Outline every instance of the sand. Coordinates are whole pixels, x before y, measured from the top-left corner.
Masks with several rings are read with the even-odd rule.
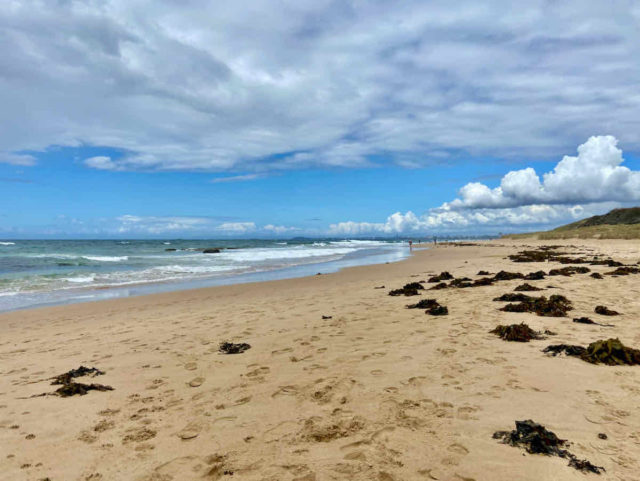
[[[550,343],[585,344],[617,336],[628,346],[640,348],[640,274],[594,280],[587,273],[527,282],[546,289],[531,295],[563,294],[575,307],[566,318],[539,317],[530,313],[501,312],[493,298],[511,291],[523,281],[515,280],[474,288],[427,291],[415,297],[389,297],[387,291],[443,271],[476,279],[478,270],[528,272],[562,266],[552,263],[513,263],[504,257],[526,245],[544,245],[537,241],[493,241],[471,246],[444,246],[420,251],[404,262],[346,269],[338,273],[298,279],[219,287],[0,314],[0,478],[10,480],[317,480],[498,480],[640,479],[640,366],[615,367],[590,364],[575,358],[547,356],[540,351]],[[601,475],[582,473],[568,466],[567,459],[526,453],[492,438],[494,431],[514,429],[514,420],[532,419],[571,442],[571,452],[607,470]],[[115,390],[70,397],[31,396],[54,391],[50,378],[82,365],[106,371],[103,376],[76,378],[79,382],[107,384]],[[636,241],[579,241],[558,241],[578,246],[568,251],[599,252],[624,262],[640,261],[640,244]],[[552,330],[558,335],[527,343],[505,342],[489,332],[497,325],[522,322],[539,331]],[[448,316],[432,316],[404,306],[432,296],[449,309]],[[218,345],[223,341],[250,343],[251,349],[236,355],[219,354]],[[616,317],[600,317],[592,311],[597,304],[622,312]],[[571,318],[585,316],[616,327],[572,323]],[[605,266],[588,266],[598,273],[612,270]]]

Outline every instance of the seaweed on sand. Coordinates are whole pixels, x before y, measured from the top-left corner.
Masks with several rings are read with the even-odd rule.
[[[433,276],[426,282],[432,283],[436,283],[447,280],[450,280],[454,278],[449,272],[445,271],[444,271],[439,274],[440,275],[434,276]]]
[[[472,285],[473,287],[482,286],[492,285],[494,281],[492,278],[486,277],[482,277],[484,278],[477,279],[473,281]]]
[[[557,456],[569,460],[569,466],[574,468],[580,471],[600,474],[606,470],[602,467],[596,466],[587,460],[580,459],[565,449],[569,444],[567,440],[560,439],[556,434],[548,430],[542,425],[530,420],[515,421],[516,429],[511,431],[498,431],[493,434],[493,438],[501,440],[502,443],[517,447],[521,447],[531,454],[540,454],[552,456]]]
[[[448,288],[448,286],[446,283],[442,282],[441,282],[430,288],[429,290],[438,290]]]
[[[570,356],[578,357],[583,361],[595,364],[616,365],[640,365],[640,350],[627,347],[617,338],[611,338],[607,340],[599,340],[591,343],[585,348],[581,346],[562,345],[551,345],[544,349],[543,352],[550,353],[554,356],[563,352]]]
[[[539,270],[539,271],[532,272],[523,277],[526,280],[541,280],[545,278],[546,274],[544,271]]]
[[[504,271],[499,271],[493,278],[494,280],[499,281],[505,280],[522,279],[525,277],[522,273],[515,273]]]
[[[466,277],[460,277],[462,278],[457,278],[452,280],[449,284],[450,288],[451,287],[463,288],[472,287],[471,279]]]
[[[640,273],[640,269],[636,267],[628,266],[623,266],[615,269],[614,271],[606,272],[605,275],[620,276],[622,276],[632,274],[636,274]]]
[[[544,289],[540,288],[531,285],[527,283],[523,283],[515,288],[514,291],[518,292],[527,291],[539,291]]]
[[[62,385],[51,394],[63,397],[69,397],[75,395],[84,395],[93,390],[100,391],[110,391],[114,389],[110,386],[92,383],[88,384],[75,382],[73,379],[78,377],[89,376],[93,377],[106,374],[95,367],[89,368],[81,366],[54,377],[51,385]],[[48,393],[43,393],[42,396],[51,395]]]
[[[418,302],[419,303],[412,304],[405,306],[409,309],[430,309],[432,308],[441,305],[435,300],[437,299],[423,299]]]
[[[590,273],[590,277],[594,278],[595,279],[603,279],[603,276],[599,273],[595,272],[591,274]]]
[[[528,302],[532,301],[537,298],[523,294],[506,293],[499,297],[494,298],[493,301],[512,302]]]
[[[219,347],[219,352],[226,354],[235,354],[242,353],[246,351],[252,347],[246,343],[238,343],[222,342]]]
[[[104,372],[94,367],[90,368],[81,365],[79,368],[68,371],[53,378],[51,378],[55,380],[51,383],[53,385],[68,384],[75,378],[89,375],[93,376],[104,375]]]
[[[621,314],[618,312],[610,309],[605,306],[601,305],[595,307],[594,311],[598,314],[608,316],[615,316]]]
[[[532,340],[543,339],[543,338],[539,332],[532,329],[525,323],[520,324],[504,325],[500,325],[488,332],[495,334],[505,341],[524,342],[528,342]]]
[[[402,288],[389,291],[388,295],[393,296],[402,296],[400,295],[408,296],[412,296],[419,295],[419,290],[425,290],[421,283],[417,282],[413,282],[411,283],[405,284]]]
[[[501,310],[507,312],[535,312],[538,316],[549,317],[565,317],[568,311],[573,309],[571,302],[565,297],[561,295],[551,295],[548,299],[544,296],[538,297],[532,297],[531,300],[521,302],[517,304],[508,304],[500,309]]]
[[[481,270],[476,274],[480,276],[485,276],[490,275],[489,271]]]
[[[587,317],[581,317],[579,318],[574,318],[573,321],[575,323],[587,324],[598,325],[604,327],[614,327],[614,325],[612,324],[605,324],[596,322]]]
[[[438,305],[439,306],[434,306],[429,309],[425,311],[425,313],[430,315],[437,316],[448,315],[448,309],[446,306]]]
[[[556,276],[560,275],[565,276],[570,276],[577,273],[582,274],[590,272],[590,268],[584,267],[569,266],[558,269],[553,269],[549,271],[548,276]]]

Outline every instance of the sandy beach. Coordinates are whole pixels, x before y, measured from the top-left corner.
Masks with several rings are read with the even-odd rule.
[[[600,366],[567,356],[552,357],[541,352],[548,344],[588,344],[599,339],[618,338],[630,347],[640,348],[640,291],[638,274],[594,279],[588,273],[526,281],[544,290],[531,295],[564,294],[574,305],[566,317],[540,317],[533,313],[503,312],[493,298],[509,292],[524,281],[516,279],[479,287],[420,291],[420,296],[388,296],[388,291],[444,271],[478,280],[480,270],[530,273],[564,266],[556,262],[516,263],[505,257],[530,246],[546,245],[550,242],[497,240],[460,246],[444,245],[417,251],[403,262],[345,269],[337,273],[297,279],[218,287],[0,314],[0,478],[8,480],[286,480],[309,481],[340,480],[505,480],[640,479],[640,366]],[[558,456],[533,455],[492,438],[495,431],[515,429],[514,421],[532,419],[570,442],[571,453],[607,470],[600,475],[579,472]],[[553,241],[571,255],[602,255],[630,265],[640,260],[640,244],[636,241]],[[69,397],[36,395],[55,392],[50,378],[83,365],[103,370],[105,375],[77,378],[79,382],[105,384],[114,389]],[[526,343],[504,341],[488,332],[497,325],[522,322],[539,331],[552,330],[556,335]],[[447,316],[432,316],[404,306],[431,297],[449,309]],[[250,343],[250,350],[230,356],[219,352],[220,342]],[[622,313],[614,318],[593,313],[598,304]],[[582,315],[612,327],[571,322]],[[607,273],[612,267],[586,265],[592,272]]]

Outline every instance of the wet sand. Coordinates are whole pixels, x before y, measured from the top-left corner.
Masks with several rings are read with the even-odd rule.
[[[527,240],[482,242],[472,246],[437,246],[398,263],[350,268],[337,273],[298,279],[218,287],[0,314],[0,478],[15,480],[299,480],[499,480],[640,479],[640,366],[593,365],[576,358],[546,355],[540,351],[549,344],[586,344],[617,336],[628,346],[640,348],[640,274],[592,279],[588,273],[526,281],[544,290],[529,295],[564,294],[575,306],[566,317],[540,317],[532,313],[503,312],[493,298],[512,291],[522,280],[501,281],[489,286],[422,291],[420,296],[387,296],[388,291],[444,271],[478,280],[478,270],[528,272],[564,266],[556,263],[515,263],[505,258],[524,247],[551,243]],[[514,429],[514,420],[532,419],[571,442],[571,452],[607,470],[601,475],[582,473],[568,466],[567,459],[530,454],[492,439],[494,431]],[[32,396],[56,391],[50,378],[83,365],[105,371],[104,376],[76,378],[77,382],[105,384],[114,391],[92,391],[81,397]],[[551,242],[574,246],[563,251],[602,254],[633,265],[640,259],[640,242],[571,240]],[[522,322],[539,331],[552,330],[558,335],[525,343],[503,341],[489,331],[498,325]],[[429,297],[448,307],[449,315],[432,316],[404,306]],[[251,344],[244,353],[225,355],[217,350],[222,341]],[[622,313],[614,318],[593,313],[598,304]],[[584,316],[614,327],[573,323],[571,319]],[[612,271],[608,266],[588,266],[594,273]]]

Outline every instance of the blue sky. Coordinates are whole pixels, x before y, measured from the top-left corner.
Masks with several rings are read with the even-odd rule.
[[[640,74],[640,7],[630,2],[532,2],[513,12],[508,1],[462,2],[452,9],[450,2],[352,2],[312,1],[250,3],[193,1],[183,6],[170,1],[44,2],[20,0],[0,12],[0,37],[5,47],[0,54],[0,237],[170,237],[355,236],[495,233],[541,229],[640,202],[640,98],[636,92]]]

